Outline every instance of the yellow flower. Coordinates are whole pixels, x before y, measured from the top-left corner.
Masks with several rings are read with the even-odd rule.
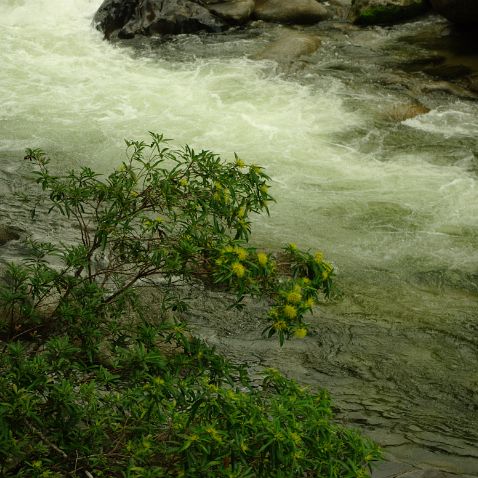
[[[278,441],[284,441],[285,438],[283,433],[281,432],[277,432],[274,434],[274,438]]]
[[[302,280],[304,284],[308,284],[310,283],[310,279],[306,277],[305,276]]]
[[[304,456],[304,454],[302,450],[297,450],[299,451],[294,452],[293,457],[294,455],[294,459],[299,460],[303,458]]]
[[[268,315],[272,318],[277,318],[278,316],[278,312],[276,308],[271,308],[268,313]]]
[[[289,245],[289,249],[293,250],[291,251],[296,251],[297,249],[297,245],[294,243],[290,243]]]
[[[247,165],[244,162],[244,161],[237,157],[235,163],[235,165],[239,168],[243,168]]]
[[[155,218],[155,222],[157,223],[161,223],[162,222],[162,218],[159,216]]]
[[[248,252],[244,249],[240,247],[235,247],[234,251],[236,254],[239,260],[243,261],[243,260],[247,259],[248,255]]]
[[[294,290],[294,291],[289,292],[286,297],[286,299],[289,303],[296,304],[300,303],[302,299],[302,297],[301,293]]]
[[[323,260],[323,253],[319,251],[314,255],[314,260],[319,264],[321,264]]]
[[[263,252],[259,252],[258,254],[257,252],[257,259],[259,264],[264,267],[267,263],[268,262],[268,258],[267,254]]]
[[[153,382],[157,385],[163,385],[165,383],[164,379],[163,379],[160,377],[155,377],[153,380]]]
[[[130,196],[134,198],[138,197],[138,192],[133,190],[133,191],[130,192]]]
[[[185,187],[188,183],[187,179],[183,178],[182,177],[179,181],[179,184],[184,187],[184,185]]]
[[[301,442],[302,441],[300,435],[297,433],[296,432],[292,432],[290,435],[290,437],[294,443],[294,444],[299,445]]]
[[[295,330],[294,335],[295,337],[300,338],[304,338],[307,334],[307,329],[303,328],[299,328]]]
[[[213,439],[218,442],[222,442],[222,439],[219,433],[216,429],[212,427],[208,427],[207,429],[206,427],[206,432],[210,434]]]
[[[297,314],[297,310],[294,306],[287,304],[283,307],[283,312],[286,317],[290,319],[292,319],[296,318]]]
[[[310,308],[312,308],[315,304],[315,299],[311,297],[309,297],[306,302],[306,306]]]
[[[322,279],[325,280],[329,277],[329,271],[325,270],[322,273]]]
[[[273,328],[277,330],[283,330],[287,329],[287,325],[285,321],[281,320],[280,320],[273,323]]]
[[[242,278],[245,274],[246,270],[244,266],[238,262],[234,262],[231,267],[233,274],[237,276],[238,278]]]
[[[195,434],[193,434],[189,436],[189,440],[192,442],[199,440],[199,435]]]

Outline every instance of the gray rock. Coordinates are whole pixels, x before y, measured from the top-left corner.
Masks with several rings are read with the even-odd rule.
[[[228,21],[241,24],[246,22],[250,17],[254,10],[255,4],[255,0],[229,0],[225,1],[217,0],[204,1],[205,6],[213,13]]]
[[[257,19],[269,22],[275,22],[287,24],[313,24],[325,19],[328,15],[327,9],[316,0],[256,0],[256,5],[253,16]]]
[[[319,47],[321,43],[321,40],[319,36],[287,30],[281,34],[279,38],[266,47],[266,48],[255,57],[258,59],[267,59],[276,61],[280,63],[288,63],[302,56],[314,53]]]
[[[365,25],[369,25],[392,24],[407,20],[423,13],[427,10],[429,6],[427,0],[353,0],[350,15],[350,19],[355,23]]]
[[[449,20],[455,23],[465,25],[478,25],[478,0],[431,0],[431,3],[434,9]]]

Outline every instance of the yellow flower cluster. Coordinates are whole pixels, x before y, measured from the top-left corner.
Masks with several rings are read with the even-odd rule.
[[[320,264],[324,261],[323,260],[324,257],[322,252],[319,251],[314,255],[314,259],[316,263]]]
[[[297,309],[293,306],[289,304],[286,304],[283,308],[283,312],[284,316],[288,318],[288,319],[292,319],[296,318],[297,314]]]
[[[299,304],[302,300],[302,295],[299,291],[295,290],[293,290],[286,295],[286,301],[292,304]]]
[[[231,269],[234,275],[236,275],[238,278],[242,278],[245,274],[246,270],[245,268],[242,264],[238,262],[234,262],[231,267]]]
[[[240,247],[236,247],[235,246],[234,251],[240,261],[242,261],[246,260],[248,256],[248,252],[244,249]]]
[[[268,257],[266,253],[262,252],[258,252],[257,255],[257,259],[260,266],[265,267],[268,261]]]
[[[295,337],[300,338],[304,338],[307,334],[307,329],[305,328],[299,328],[295,330],[294,335]]]
[[[274,322],[273,325],[274,329],[279,330],[283,330],[287,329],[287,325],[285,321],[281,320]]]
[[[213,439],[218,442],[222,442],[222,439],[218,431],[213,427],[207,427],[206,430],[207,433],[210,434]]]

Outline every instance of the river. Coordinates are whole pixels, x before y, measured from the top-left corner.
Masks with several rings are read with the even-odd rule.
[[[313,321],[317,333],[279,349],[275,343],[262,341],[245,327],[242,338],[219,328],[214,340],[219,347],[236,349],[239,359],[278,367],[306,384],[328,387],[334,397],[340,419],[361,429],[381,443],[391,458],[469,476],[478,476],[478,102],[464,93],[451,94],[420,71],[421,64],[433,64],[438,57],[478,72],[478,57],[446,33],[447,23],[435,16],[391,28],[356,29],[338,23],[307,28],[322,36],[322,46],[314,55],[289,65],[253,60],[282,27],[257,24],[246,31],[237,30],[227,35],[192,35],[164,41],[109,44],[90,24],[100,0],[0,0],[0,224],[18,227],[50,240],[58,236],[62,223],[29,224],[27,213],[13,193],[28,189],[28,167],[22,159],[25,147],[39,147],[50,153],[54,167],[64,169],[86,164],[106,173],[124,158],[124,138],[143,138],[150,131],[162,131],[179,145],[186,143],[231,157],[234,151],[247,161],[263,165],[273,180],[272,193],[277,200],[269,218],[256,219],[254,241],[273,248],[292,241],[303,247],[322,250],[337,268],[339,293],[332,302],[321,307]],[[402,111],[419,100],[431,111],[405,120]],[[14,258],[17,250],[8,244],[0,249],[2,260]]]

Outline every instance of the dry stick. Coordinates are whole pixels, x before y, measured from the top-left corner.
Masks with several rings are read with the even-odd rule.
[[[48,439],[44,435],[41,431],[35,428],[34,426],[27,422],[27,426],[30,430],[36,434],[51,448],[63,456],[63,458],[68,458],[68,455],[62,450]]]

